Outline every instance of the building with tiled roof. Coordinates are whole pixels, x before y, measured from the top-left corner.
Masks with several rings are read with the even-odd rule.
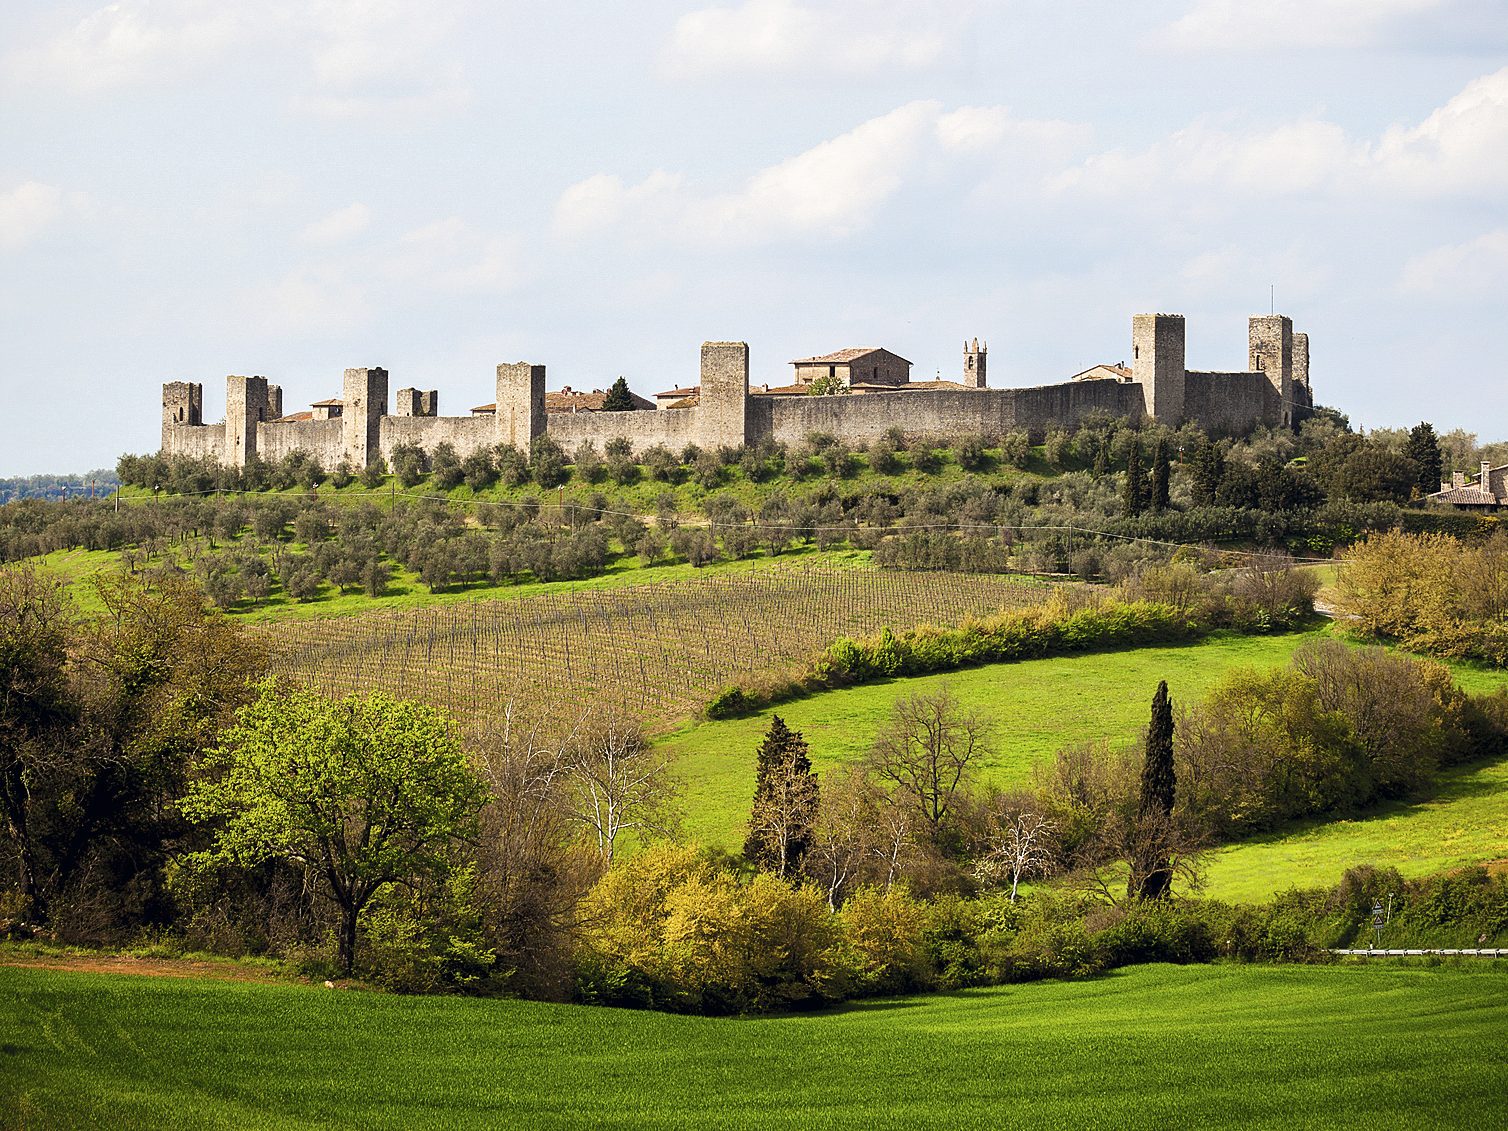
[[[910,383],[911,362],[888,350],[877,347],[859,347],[845,349],[827,354],[793,360],[791,364],[795,367],[794,384],[804,386],[820,379],[836,380],[847,387],[860,383],[893,387]]]
[[[1450,483],[1442,483],[1441,490],[1427,496],[1428,501],[1447,505],[1460,509],[1482,513],[1495,512],[1500,508],[1508,507],[1508,464],[1493,468],[1488,461],[1482,461],[1478,478],[1471,482],[1463,472],[1454,472]]]
[[[565,385],[560,391],[544,393],[544,409],[547,414],[568,414],[586,412],[602,412],[607,390],[595,389],[588,392],[575,390]],[[630,392],[636,410],[653,410],[658,406],[645,398]],[[493,415],[496,411],[496,402],[471,408],[472,415]]]
[[[1122,362],[1118,364],[1102,363],[1074,375],[1069,379],[1073,381],[1098,380],[1116,380],[1128,382],[1133,379],[1133,371]]]

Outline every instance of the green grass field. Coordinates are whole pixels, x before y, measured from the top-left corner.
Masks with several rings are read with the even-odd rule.
[[[395,1127],[675,1126],[906,1127],[1502,1127],[1508,1086],[1508,978],[1499,965],[1426,969],[1376,965],[1332,967],[1135,967],[1100,978],[867,1003],[831,1013],[754,1019],[713,1019],[523,1002],[403,997],[283,985],[0,968],[0,1119],[16,1128]]]
[[[1256,637],[1222,637],[1192,645],[1150,648],[991,665],[945,674],[885,682],[825,693],[782,705],[748,718],[689,725],[662,740],[676,757],[685,785],[686,833],[704,843],[730,848],[741,844],[753,789],[756,750],[772,714],[778,714],[809,741],[814,768],[819,771],[861,757],[886,722],[897,698],[946,685],[960,701],[997,721],[995,752],[982,764],[982,780],[1003,786],[1027,781],[1032,767],[1068,744],[1103,739],[1118,743],[1134,741],[1146,723],[1158,679],[1167,679],[1175,702],[1195,702],[1233,667],[1283,665],[1310,633]]]
[[[1441,776],[1437,789],[1426,801],[1391,804],[1360,818],[1308,822],[1273,836],[1222,848],[1208,855],[1205,878],[1207,895],[1230,901],[1261,901],[1286,888],[1333,885],[1348,867],[1361,863],[1395,867],[1407,877],[1421,876],[1479,862],[1508,858],[1508,761],[1496,764],[1452,770]]]

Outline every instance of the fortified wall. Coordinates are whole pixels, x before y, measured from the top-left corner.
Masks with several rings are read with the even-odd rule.
[[[1293,333],[1291,318],[1278,315],[1252,317],[1248,329],[1248,370],[1236,372],[1190,371],[1185,364],[1185,319],[1178,314],[1141,314],[1133,316],[1131,367],[1100,366],[1090,372],[1123,374],[1028,388],[984,388],[984,357],[966,350],[964,384],[948,388],[897,386],[895,390],[854,395],[771,396],[749,389],[749,347],[743,342],[707,342],[701,346],[700,385],[692,405],[661,410],[546,412],[546,367],[525,362],[497,366],[495,408],[466,417],[439,417],[437,392],[398,389],[389,413],[388,372],[380,368],[345,369],[342,396],[289,418],[282,415],[282,391],[260,376],[228,376],[225,423],[204,425],[201,384],[177,381],[162,386],[162,451],[243,466],[252,455],[271,461],[301,450],[329,468],[344,460],[358,470],[380,455],[391,464],[395,447],[412,444],[428,451],[447,441],[461,457],[499,443],[526,450],[535,438],[547,434],[569,452],[588,439],[600,446],[622,437],[639,453],[660,443],[676,451],[692,442],[706,448],[770,439],[791,444],[814,432],[830,433],[852,443],[867,443],[894,427],[918,437],[1026,429],[1038,437],[1052,427],[1072,428],[1093,414],[1240,431],[1256,425],[1293,426],[1296,410],[1311,405],[1308,335]]]

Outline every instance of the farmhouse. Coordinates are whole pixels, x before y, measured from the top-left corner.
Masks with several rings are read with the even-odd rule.
[[[649,400],[635,397],[637,411],[603,411],[603,390],[546,392],[546,367],[522,361],[496,366],[496,400],[462,417],[439,417],[437,391],[402,388],[389,401],[389,372],[379,367],[346,369],[340,397],[317,402],[309,411],[284,416],[281,388],[262,376],[229,376],[224,423],[204,424],[202,384],[180,380],[162,386],[162,452],[242,466],[252,457],[271,461],[302,451],[331,468],[342,461],[359,468],[405,444],[430,451],[447,442],[461,455],[503,443],[525,449],[545,435],[572,451],[581,444],[625,440],[637,453],[657,445],[738,446],[763,440],[792,443],[819,431],[864,444],[897,427],[908,435],[939,437],[1023,429],[1039,436],[1052,427],[1072,428],[1090,416],[1196,423],[1210,429],[1244,430],[1260,424],[1292,427],[1296,411],[1311,406],[1308,339],[1280,314],[1249,319],[1246,370],[1188,370],[1185,361],[1185,319],[1179,314],[1136,314],[1132,319],[1131,363],[1097,366],[1056,384],[1025,388],[990,388],[986,381],[987,344],[965,342],[961,381],[910,381],[911,362],[884,348],[861,348],[797,359],[791,386],[750,386],[747,343],[709,341],[701,346],[700,382],[679,384]]]
[[[1446,504],[1460,510],[1478,513],[1493,513],[1508,506],[1508,464],[1492,467],[1488,461],[1482,461],[1478,478],[1469,481],[1465,472],[1454,472],[1450,483],[1442,482],[1441,490],[1427,496],[1428,501]]]

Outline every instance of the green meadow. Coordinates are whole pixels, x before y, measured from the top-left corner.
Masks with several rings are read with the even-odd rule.
[[[1508,1064],[1499,1046],[1508,1025],[1508,976],[1499,963],[1430,969],[1377,964],[1328,967],[1142,966],[1086,981],[1024,985],[868,1003],[820,1014],[726,1020],[513,1001],[406,997],[278,984],[0,968],[0,1108],[6,1126],[36,1128],[370,1127],[415,1128],[634,1126],[667,1127],[1149,1127],[1201,1126],[1422,1128],[1503,1126]]]

